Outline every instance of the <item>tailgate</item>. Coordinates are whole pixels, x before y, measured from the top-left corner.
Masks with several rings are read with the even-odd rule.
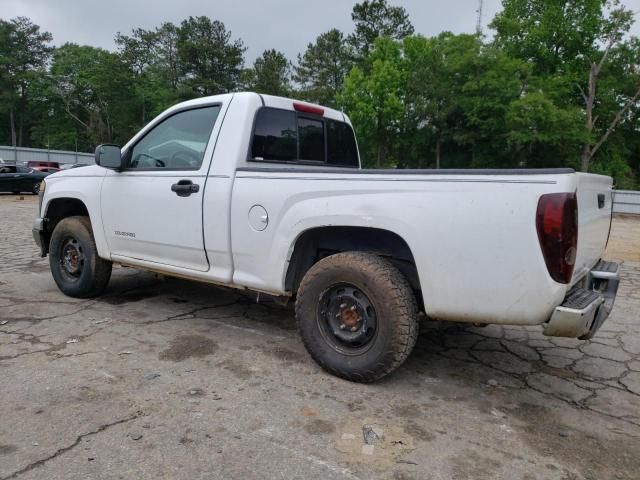
[[[578,224],[579,222],[577,256],[572,281],[572,285],[582,278],[597,262],[603,255],[609,235],[612,209],[612,179],[606,176],[582,173],[577,173]]]

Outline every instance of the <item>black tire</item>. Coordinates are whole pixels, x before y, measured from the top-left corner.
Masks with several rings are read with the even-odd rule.
[[[33,184],[32,188],[31,193],[35,195],[38,195],[40,190],[40,182],[37,182]]]
[[[110,279],[112,268],[111,262],[101,259],[98,255],[89,218],[85,216],[71,216],[63,219],[56,225],[52,234],[49,247],[50,253],[49,258],[52,275],[59,289],[66,295],[78,298],[86,298],[99,295],[106,287]]]
[[[313,265],[304,277],[298,290],[295,308],[298,327],[305,347],[315,361],[326,371],[347,380],[365,383],[373,382],[396,370],[406,359],[414,348],[418,334],[418,309],[414,292],[405,277],[390,261],[376,255],[362,252],[345,252],[326,257]],[[348,317],[349,311],[356,311],[357,323]],[[343,338],[349,335],[356,335],[356,342]],[[366,323],[375,326],[375,331],[372,335]],[[340,324],[338,329],[333,328],[334,321]],[[346,322],[350,322],[347,331],[343,330]],[[335,301],[339,302],[339,310],[335,310]],[[368,315],[370,305],[373,309]]]

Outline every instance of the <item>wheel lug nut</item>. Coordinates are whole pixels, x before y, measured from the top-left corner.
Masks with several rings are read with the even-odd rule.
[[[356,328],[358,327],[354,326],[350,328],[351,332],[354,332],[358,329]]]
[[[339,328],[341,329],[339,330],[344,330],[346,329],[346,325],[345,324],[341,324]]]
[[[351,311],[355,311],[356,310],[356,306],[351,306],[350,309]]]
[[[346,303],[342,303],[340,306],[341,309],[343,309],[347,307]]]

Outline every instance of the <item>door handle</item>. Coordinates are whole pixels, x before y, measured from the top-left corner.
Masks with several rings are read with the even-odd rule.
[[[598,200],[598,208],[600,209],[604,208],[606,200],[605,195],[606,194],[598,194],[597,198]]]
[[[197,193],[199,190],[199,185],[194,183],[190,180],[184,179],[179,181],[175,184],[171,185],[171,191],[175,192],[179,197],[185,197],[189,196],[193,193]]]

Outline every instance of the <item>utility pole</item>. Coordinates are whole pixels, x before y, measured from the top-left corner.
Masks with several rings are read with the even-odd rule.
[[[478,3],[477,16],[476,31],[477,35],[481,36],[482,34],[482,18],[483,4],[483,0],[479,0]]]

